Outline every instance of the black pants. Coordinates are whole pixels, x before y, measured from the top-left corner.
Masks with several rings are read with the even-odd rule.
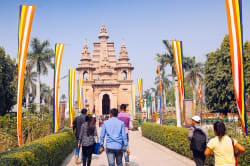
[[[204,156],[206,155],[193,151],[193,154],[194,160],[196,164],[196,166],[204,166],[206,157]]]
[[[91,164],[92,154],[94,150],[94,145],[90,145],[92,146],[82,146],[83,160],[83,166],[86,166],[86,162],[87,162],[87,166],[90,166]]]

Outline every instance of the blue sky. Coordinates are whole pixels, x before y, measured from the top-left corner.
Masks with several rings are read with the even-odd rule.
[[[84,39],[87,38],[89,49],[92,54],[93,42],[97,42],[103,18],[105,21],[105,25],[110,36],[109,40],[115,42],[115,49],[117,57],[120,50],[122,39],[124,39],[127,48],[130,61],[134,66],[133,77],[134,80],[139,77],[143,77],[144,89],[154,87],[155,72],[157,64],[154,59],[157,53],[164,53],[165,49],[162,40],[183,40],[183,46],[184,56],[195,56],[197,61],[205,61],[206,54],[217,49],[228,31],[225,4],[225,0],[138,0],[70,0],[33,0],[35,1],[27,0],[0,0],[0,46],[4,47],[7,53],[13,57],[17,57],[17,48],[18,4],[31,5],[37,6],[32,26],[31,37],[37,37],[41,40],[49,40],[53,49],[55,43],[66,43],[61,66],[61,77],[68,74],[68,69],[77,67],[80,61],[81,51],[84,45]],[[250,40],[250,1],[243,0],[243,18],[244,40]],[[48,76],[43,76],[42,81],[48,84],[52,87],[53,83],[53,72],[51,69]],[[60,92],[67,94],[68,79],[65,79],[60,82]]]

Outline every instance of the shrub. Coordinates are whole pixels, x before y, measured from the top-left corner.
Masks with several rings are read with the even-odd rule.
[[[31,113],[26,111],[23,112],[22,125],[22,132],[23,144],[27,144],[39,138],[44,137],[51,134],[53,126],[52,125],[52,121],[53,117],[52,113],[46,114],[48,113]],[[0,116],[0,144],[4,146],[0,146],[0,153],[10,149],[13,149],[18,147],[17,138],[17,125],[16,114],[15,116],[11,116],[11,114],[5,114],[5,116]]]
[[[174,151],[191,159],[193,159],[192,151],[190,149],[190,142],[187,137],[188,137],[188,134],[189,130],[185,128],[181,128],[173,126],[166,126],[157,124],[147,123],[143,123],[142,126],[142,135],[147,138],[162,145]],[[236,137],[237,141],[241,144],[246,148],[246,152],[238,158],[238,162],[240,166],[245,166],[249,165],[250,160],[249,155],[250,157],[250,138],[238,137]],[[206,159],[206,164],[209,165],[214,165],[214,159],[210,157]]]
[[[177,120],[175,119],[163,119],[162,122],[163,125],[172,126],[177,126]]]
[[[56,134],[50,135],[43,138],[41,138],[21,147],[0,154],[0,166],[9,165],[23,166],[34,165],[40,165],[38,166],[46,165],[55,166],[60,165],[60,164],[69,153],[71,153],[74,148],[75,144],[75,139],[73,135],[72,134],[72,130],[68,129],[65,129],[65,130]]]
[[[140,127],[138,120],[134,120],[132,121],[133,127],[132,131],[133,129],[133,131],[138,130],[139,125]]]

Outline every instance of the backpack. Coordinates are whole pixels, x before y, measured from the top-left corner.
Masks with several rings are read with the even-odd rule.
[[[204,132],[200,129],[195,127],[196,126],[193,126],[194,128],[193,136],[191,140],[190,149],[193,151],[204,154],[206,147],[206,136]]]

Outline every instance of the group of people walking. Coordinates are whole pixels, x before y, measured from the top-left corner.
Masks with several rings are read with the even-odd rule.
[[[118,109],[115,108],[110,111],[110,116],[109,120],[103,121],[100,135],[100,139],[99,139],[96,126],[96,122],[95,118],[90,115],[86,115],[88,110],[82,109],[80,116],[76,117],[73,123],[73,130],[76,137],[76,150],[75,154],[76,158],[76,163],[78,164],[79,155],[80,147],[82,147],[82,152],[81,159],[83,163],[83,166],[90,166],[93,152],[96,147],[96,143],[100,143],[99,144],[98,150],[101,154],[105,149],[109,166],[115,166],[115,162],[117,166],[123,166],[122,158],[124,157],[126,166],[129,166],[129,158],[130,152],[128,142],[129,141],[128,130],[131,130],[133,127],[132,122],[130,116],[126,112],[126,105],[122,104],[120,107],[120,111],[118,114]],[[215,156],[215,166],[233,166],[237,165],[237,157],[245,151],[245,148],[238,143],[236,139],[232,138],[226,134],[226,128],[224,123],[219,121],[215,123],[213,127],[214,131],[215,137],[209,140],[208,132],[206,128],[202,128],[200,124],[200,120],[201,120],[199,116],[195,116],[191,118],[192,120],[192,125],[189,129],[188,139],[192,142],[190,144],[190,148],[192,151],[194,160],[197,166],[204,166],[206,157]],[[105,136],[106,138],[106,145],[104,149]]]
[[[108,160],[109,166],[115,166],[115,162],[119,166],[123,166],[122,158],[124,153],[125,162],[125,166],[129,166],[129,157],[130,153],[128,143],[128,130],[133,128],[132,122],[130,116],[126,112],[126,105],[122,104],[120,107],[120,113],[118,113],[118,109],[115,108],[110,111],[110,119],[103,122],[99,140],[98,136],[95,121],[91,115],[86,115],[87,111],[86,109],[81,110],[81,115],[76,118],[73,123],[73,130],[76,137],[76,150],[75,154],[76,158],[75,160],[78,165],[80,147],[82,147],[82,154],[81,158],[84,166],[90,166],[93,152],[96,147],[96,143],[100,142],[100,146],[99,151],[101,153],[106,149],[107,158]],[[104,146],[105,138],[106,136],[106,145],[104,149]]]
[[[219,121],[217,121],[213,126],[215,138],[209,139],[208,133],[207,129],[201,127],[200,122],[200,118],[199,116],[195,116],[191,118],[192,120],[192,127],[190,127],[189,131],[188,138],[191,142],[190,145],[190,149],[191,149],[193,153],[193,157],[196,164],[196,166],[204,166],[206,157],[210,157],[214,156],[215,158],[215,166],[233,166],[237,165],[237,157],[241,154],[245,152],[245,148],[241,145],[233,138],[227,135],[226,134],[226,127],[224,123]]]

